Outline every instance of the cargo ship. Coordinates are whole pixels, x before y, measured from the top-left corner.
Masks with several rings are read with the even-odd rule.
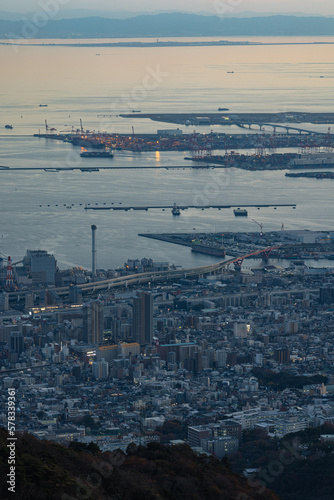
[[[286,173],[285,176],[288,177],[303,177],[307,178],[324,179],[334,179],[334,172],[330,171],[328,172],[319,171],[321,172],[316,172],[290,173]]]
[[[113,158],[114,155],[111,152],[107,151],[93,151],[91,152],[82,152],[80,155],[81,157],[86,158]]]
[[[226,254],[225,249],[223,246],[212,246],[208,244],[203,243],[202,240],[193,240],[191,244],[191,247],[192,251],[216,256],[225,257]]]
[[[234,215],[237,216],[242,216],[247,217],[248,215],[248,213],[246,209],[242,209],[239,208],[235,209],[234,210]]]

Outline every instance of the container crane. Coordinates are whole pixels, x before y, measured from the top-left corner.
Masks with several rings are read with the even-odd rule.
[[[58,129],[54,128],[51,128],[49,127],[46,119],[45,120],[45,126],[47,134],[50,130],[50,132],[54,132]]]
[[[133,126],[132,129],[132,151],[141,152],[143,146],[142,142],[144,142],[138,136],[136,139],[135,135],[135,131]]]
[[[252,219],[252,221],[256,223],[260,228],[260,236],[262,239],[263,235],[263,227],[262,223],[258,223],[256,220]]]
[[[332,153],[333,151],[333,147],[331,137],[331,129],[329,126],[328,131],[328,132],[326,136],[324,148],[325,152]]]
[[[263,135],[257,135],[257,142],[256,146],[255,153],[257,156],[263,156],[266,154],[265,145],[265,133],[261,134]],[[264,131],[264,128],[261,129]]]

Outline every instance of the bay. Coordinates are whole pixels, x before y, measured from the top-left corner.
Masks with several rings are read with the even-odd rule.
[[[44,131],[44,119],[59,131],[78,128],[80,117],[86,129],[131,134],[134,125],[136,134],[173,126],[148,120],[123,119],[116,115],[139,108],[143,113],[162,112],[216,112],[218,107],[227,107],[233,112],[333,111],[332,85],[334,74],[331,45],[282,45],[163,48],[117,48],[37,47],[26,44],[22,47],[0,46],[0,56],[4,70],[0,76],[0,165],[51,168],[78,162],[78,150],[69,144],[31,137],[39,130]],[[212,262],[213,257],[191,253],[190,249],[139,237],[138,233],[159,232],[254,231],[258,229],[252,218],[262,222],[265,230],[279,230],[283,222],[286,229],[333,229],[333,186],[330,180],[302,179],[286,179],[283,172],[248,172],[232,169],[227,172],[215,170],[118,170],[83,173],[79,171],[48,173],[41,171],[0,172],[1,215],[0,238],[0,252],[20,261],[27,249],[44,249],[55,254],[60,267],[79,266],[91,269],[90,224],[98,225],[98,268],[113,268],[123,264],[127,259],[148,257],[188,267]],[[199,200],[222,204],[297,203],[297,209],[283,208],[249,209],[248,220],[235,220],[232,210],[184,210],[180,217],[173,217],[169,211],[153,210],[146,212],[93,212],[84,210],[85,203],[121,203],[125,205],[192,204]],[[112,162],[113,166],[183,165],[185,153],[145,153],[117,152]],[[218,127],[213,127],[215,132],[241,132],[235,128]],[[306,125],[327,132],[327,126]],[[13,131],[4,130],[4,124],[13,124]],[[93,166],[104,166],[106,160],[98,160]],[[192,133],[192,128],[180,127],[186,133]],[[202,127],[198,131],[209,132],[212,128]],[[112,114],[107,118],[97,118],[101,114]]]

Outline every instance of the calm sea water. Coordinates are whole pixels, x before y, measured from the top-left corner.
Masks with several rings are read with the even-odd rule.
[[[116,116],[134,109],[144,112],[215,112],[218,107],[228,107],[231,112],[254,111],[334,111],[332,89],[334,73],[331,45],[299,45],[164,48],[117,48],[41,47],[26,45],[18,48],[0,45],[0,56],[4,70],[0,76],[0,165],[49,168],[79,164],[78,151],[71,145],[30,137],[40,129],[44,131],[44,120],[61,132],[78,128],[80,117],[86,129],[130,133],[133,125],[136,132],[151,132],[172,126],[146,120],[127,120]],[[61,268],[73,265],[91,268],[90,224],[98,225],[98,267],[112,268],[123,264],[127,259],[148,257],[186,266],[212,262],[213,257],[193,254],[189,249],[139,237],[138,233],[158,232],[253,231],[258,229],[252,218],[262,223],[265,230],[279,230],[283,222],[286,229],[333,229],[333,182],[329,180],[286,179],[283,172],[246,172],[233,169],[227,172],[212,170],[130,170],[100,171],[95,173],[69,172],[50,173],[32,171],[0,172],[0,252],[19,261],[27,249],[44,249],[55,254]],[[297,209],[283,208],[249,209],[249,219],[235,220],[232,210],[187,210],[179,217],[172,217],[170,210],[141,212],[86,212],[80,204],[111,203],[141,205],[170,204],[175,202],[181,204],[221,203],[242,205],[256,203],[297,203]],[[111,162],[116,166],[184,165],[183,153],[146,153],[136,154],[119,152]],[[326,131],[327,127],[302,124],[306,127]],[[236,129],[212,127],[216,131],[240,131]],[[93,166],[103,166],[107,160],[98,160]],[[4,130],[5,124],[13,124],[13,131]],[[99,114],[112,114],[107,118],[100,118]],[[193,130],[181,127],[186,134]],[[49,104],[44,109],[38,104]],[[69,210],[64,204],[74,206]]]

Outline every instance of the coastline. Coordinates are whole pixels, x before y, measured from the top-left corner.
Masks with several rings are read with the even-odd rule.
[[[0,45],[7,46],[23,46],[54,47],[89,48],[162,48],[166,47],[170,48],[177,47],[201,47],[236,46],[279,46],[302,45],[333,45],[334,41],[294,42],[274,42],[230,41],[226,40],[218,41],[204,41],[192,42],[180,41],[176,42],[172,41],[160,42],[123,42],[79,43],[26,43],[30,39],[23,38],[15,38],[15,40],[22,40],[22,43],[12,41],[6,37],[7,41],[2,41],[6,38],[0,38]],[[61,40],[67,40],[67,38],[58,38]]]

